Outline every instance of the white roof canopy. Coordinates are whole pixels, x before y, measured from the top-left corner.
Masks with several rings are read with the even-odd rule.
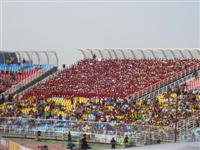
[[[134,48],[118,49],[120,48],[114,49],[110,48],[102,49],[98,48],[100,49],[86,48],[88,49],[78,49],[82,54],[84,58],[93,58],[94,54],[97,58],[106,59],[200,59],[200,48]]]

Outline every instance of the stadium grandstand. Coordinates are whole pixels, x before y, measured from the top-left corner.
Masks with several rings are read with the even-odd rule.
[[[73,138],[79,139],[85,133],[89,142],[109,143],[114,136],[117,144],[127,146],[124,142],[124,136],[128,137],[128,146],[140,146],[164,143],[200,141],[200,122],[199,118],[200,114],[200,93],[199,89],[200,85],[200,49],[187,49],[79,49],[83,56],[82,59],[69,66],[58,69],[58,58],[56,52],[1,52],[0,59],[0,87],[1,91],[0,120],[0,133],[2,137],[36,138],[40,131],[40,139],[62,140],[66,140],[68,132],[71,132]]]
[[[0,86],[0,90],[1,96],[5,95],[9,95],[14,93],[22,87],[23,87],[36,78],[40,76],[51,69],[58,64],[57,55],[55,52],[32,52],[21,51],[19,52],[1,52],[0,57],[0,79],[1,83]]]

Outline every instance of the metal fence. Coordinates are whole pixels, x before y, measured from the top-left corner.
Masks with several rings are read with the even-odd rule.
[[[200,141],[200,119],[198,117],[194,116],[195,117],[191,117],[184,120],[179,121],[178,124],[178,131],[177,129],[178,135],[178,141],[187,142]]]
[[[73,136],[78,138],[82,136],[85,132],[88,136],[88,140],[92,142],[109,143],[112,137],[114,137],[118,144],[123,144],[123,139],[125,135],[129,136],[130,141],[134,146],[148,145],[162,142],[167,143],[174,141],[174,129],[171,127],[152,126],[146,125],[131,125],[120,123],[91,122],[68,121],[66,120],[47,119],[19,118],[0,118],[0,134],[6,137],[10,137],[35,138],[39,130],[41,133],[41,138],[48,139],[58,140],[63,140],[67,138],[67,133],[70,131]]]
[[[38,130],[41,132],[41,139],[62,140],[67,140],[67,135],[70,130],[73,138],[78,139],[85,133],[86,133],[90,142],[109,143],[113,136],[115,138],[118,144],[123,145],[123,140],[126,135],[129,137],[131,145],[138,146],[149,145],[161,143],[171,143],[175,141],[174,127],[162,126],[156,126],[131,124],[115,123],[103,122],[75,121],[51,119],[44,119],[24,118],[18,117],[20,118],[0,118],[0,135],[4,137],[9,137],[32,138],[36,138]],[[198,118],[191,117],[185,120],[178,121],[178,126],[177,133],[178,131],[177,142],[200,141],[200,122]]]

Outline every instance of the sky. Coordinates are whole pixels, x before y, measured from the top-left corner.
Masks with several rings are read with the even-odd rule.
[[[58,55],[60,65],[65,64],[70,65],[83,57],[77,49],[82,48],[166,48],[196,48],[200,47],[200,0],[114,0],[0,0],[0,49],[8,51],[56,51]]]

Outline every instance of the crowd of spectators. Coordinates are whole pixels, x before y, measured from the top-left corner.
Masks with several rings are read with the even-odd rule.
[[[78,131],[106,134],[115,134],[121,132],[129,132],[135,130],[139,132],[146,129],[140,126],[149,126],[156,127],[174,127],[177,114],[178,120],[183,120],[193,115],[200,116],[200,90],[193,90],[189,91],[186,86],[175,87],[155,97],[133,100],[126,96],[146,87],[158,82],[163,79],[174,76],[175,73],[186,69],[195,64],[199,64],[198,60],[116,60],[107,60],[87,59],[79,62],[69,68],[64,69],[51,79],[39,84],[23,95],[15,95],[12,101],[6,102],[0,105],[0,126],[8,127],[12,126],[26,128],[27,124],[31,128],[36,128],[45,124],[45,129],[51,129],[56,130],[60,127],[70,128],[73,131]],[[7,118],[17,117],[21,121],[4,119],[1,117],[9,117]],[[16,81],[23,79],[11,74],[11,77]]]
[[[174,124],[175,120],[177,100],[178,98],[178,115],[179,119],[183,119],[195,113],[198,113],[200,96],[199,97],[199,92],[196,93],[186,90],[186,88],[175,88],[154,98],[141,99],[133,101],[125,96],[168,77],[172,76],[176,73],[185,69],[199,62],[198,60],[133,60],[107,60],[85,59],[70,67],[61,71],[54,77],[42,83],[40,83],[22,96],[15,96],[13,101],[0,105],[0,117],[23,117],[32,118],[53,119],[82,121],[109,122],[131,124],[160,125],[165,126]],[[18,80],[21,78],[12,75],[13,79]]]
[[[38,100],[35,96],[28,99],[18,101],[17,98],[11,102],[5,103],[0,106],[0,117],[22,117],[29,118],[52,119],[66,120],[77,121],[87,121],[104,122],[108,122],[124,124],[139,124],[144,125],[167,126],[172,126],[175,124],[176,108],[178,99],[178,105],[177,114],[179,120],[184,119],[191,116],[200,114],[200,91],[188,91],[184,88],[175,88],[165,93],[161,94],[153,98],[150,98],[133,101],[129,99],[101,98],[91,98],[75,97],[70,99],[68,98],[60,98],[56,97]]]
[[[118,135],[124,135],[128,133],[135,134],[144,132],[159,132],[158,140],[162,136],[172,137],[174,133],[174,127],[177,121],[183,120],[194,115],[200,118],[200,90],[190,90],[184,85],[170,89],[166,92],[154,97],[134,100],[126,96],[138,91],[169,77],[173,77],[176,73],[184,70],[200,62],[197,60],[123,60],[99,60],[95,59],[85,59],[70,67],[62,70],[52,78],[35,86],[23,95],[15,95],[12,100],[0,104],[0,128],[18,128],[22,130],[42,131],[59,132],[65,133],[69,130],[87,133]],[[31,74],[26,72],[15,73],[2,71],[0,74],[0,88],[5,90],[12,85],[17,83]],[[2,88],[5,84],[7,88]],[[178,120],[175,119],[177,115]]]
[[[24,100],[25,99],[31,96],[36,96],[37,98],[48,97],[53,95],[57,95],[89,97],[118,97],[123,98],[130,94],[132,94],[160,81],[169,77],[173,77],[176,73],[184,70],[194,65],[199,63],[199,60],[186,60],[188,59],[180,60],[161,60],[157,59],[135,60],[131,60],[127,59],[123,60],[107,60],[89,59],[85,59],[80,61],[74,65],[68,68],[64,69],[57,75],[53,78],[45,82],[41,83],[27,92],[24,96]]]
[[[84,59],[71,67],[61,71],[54,77],[38,85],[30,90],[22,96],[14,96],[12,102],[6,102],[0,105],[0,117],[20,117],[29,118],[52,119],[75,121],[104,122],[112,123],[127,124],[153,125],[158,126],[173,126],[176,122],[175,117],[177,113],[179,119],[184,119],[194,114],[198,115],[200,107],[200,91],[188,91],[185,86],[171,89],[166,93],[161,94],[156,97],[136,100],[130,99],[126,96],[168,77],[172,76],[176,73],[185,69],[199,62],[198,60],[116,60],[108,60]],[[8,81],[2,78],[1,82],[12,81],[18,82],[27,76],[23,72],[14,74],[6,72],[1,72],[0,77],[8,78]]]

